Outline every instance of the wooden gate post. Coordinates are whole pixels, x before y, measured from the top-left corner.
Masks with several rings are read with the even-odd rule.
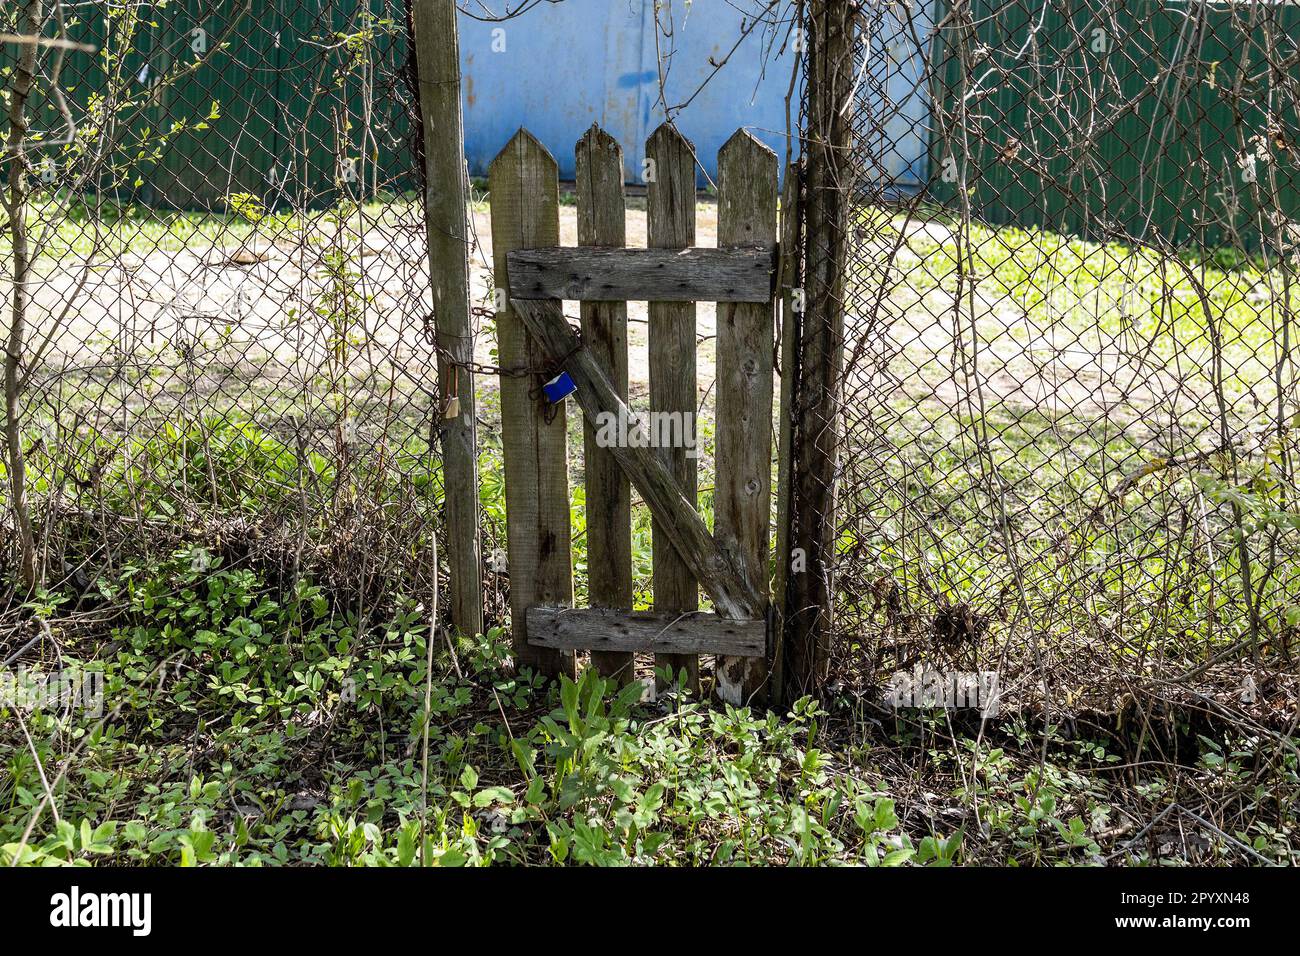
[[[792,561],[784,615],[784,698],[790,700],[817,690],[829,668],[835,550],[835,511],[836,469],[839,451],[839,393],[844,360],[844,286],[852,110],[847,105],[853,89],[854,6],[838,0],[812,0],[809,19],[808,81],[809,101],[805,145],[807,168],[806,215],[806,304],[799,345],[793,406],[794,424],[790,553],[778,559]]]
[[[758,591],[767,591],[771,513],[771,445],[773,390],[774,310],[772,302],[762,305],[743,303],[719,303],[717,307],[716,368],[716,426],[715,537]],[[775,153],[746,131],[738,131],[718,153],[719,184],[718,243],[721,248],[752,247],[771,249],[777,241],[777,163]],[[734,704],[767,702],[767,659],[760,657],[723,657],[718,660],[716,683],[719,698]]]
[[[478,490],[474,379],[467,366],[473,360],[473,340],[470,320],[469,237],[467,218],[468,177],[464,150],[456,8],[454,0],[413,0],[412,19],[423,128],[426,229],[438,357],[439,407],[435,410],[441,419],[441,443],[452,624],[463,633],[473,635],[483,631],[481,562],[478,529]]]
[[[693,146],[671,125],[663,124],[650,136],[646,148],[648,168],[647,199],[648,247],[662,249],[684,249],[695,245],[695,163]],[[667,301],[649,303],[649,379],[651,411],[688,415],[692,428],[697,414],[696,340],[696,303]],[[654,520],[652,530],[654,610],[664,613],[697,610],[699,601],[697,581],[675,550],[660,520]],[[666,450],[676,481],[693,506],[697,505],[698,463],[684,448]],[[656,668],[671,667],[675,677],[685,669],[687,690],[699,694],[698,657],[691,655],[656,655]]]
[[[541,390],[545,374],[556,362],[527,331],[509,297],[509,251],[559,245],[558,166],[550,154],[530,133],[521,129],[490,165],[489,174],[495,278],[498,288],[497,324],[506,504],[512,638],[516,663],[553,675],[574,673],[573,653],[528,644],[527,608],[536,605],[572,605],[573,597],[565,403],[549,404]],[[531,304],[563,322],[560,300],[546,299]]]

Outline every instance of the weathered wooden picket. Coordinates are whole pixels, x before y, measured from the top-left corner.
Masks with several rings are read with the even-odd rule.
[[[576,144],[579,248],[559,248],[559,174],[554,159],[528,131],[521,130],[494,160],[489,173],[494,265],[499,290],[497,318],[513,641],[517,660],[547,673],[572,672],[576,650],[589,650],[600,673],[625,683],[632,678],[634,653],[650,653],[698,690],[698,654],[717,654],[716,690],[724,700],[761,702],[766,695],[771,639],[768,590],[778,165],[774,153],[745,131],[737,132],[719,153],[719,249],[695,248],[695,162],[693,146],[666,124],[647,143],[648,249],[627,249],[621,147],[595,126]],[[714,529],[712,534],[697,510],[696,460],[685,447],[655,448],[639,441],[597,444],[597,425],[603,414],[617,421],[637,421],[628,408],[627,310],[627,300],[649,302],[650,411],[697,415],[696,301],[717,301]],[[540,386],[566,372],[585,420],[585,458],[590,609],[573,608],[565,401],[550,402]],[[653,613],[632,613],[631,488],[635,488],[653,513]],[[581,335],[569,327],[560,308],[564,299],[581,302]],[[699,589],[708,593],[715,611],[699,611]]]

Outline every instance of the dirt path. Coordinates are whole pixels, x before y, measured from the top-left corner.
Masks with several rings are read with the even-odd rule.
[[[328,365],[340,341],[346,340],[354,362],[362,352],[374,359],[424,367],[431,358],[424,322],[430,311],[429,279],[422,225],[410,207],[392,207],[360,229],[338,228],[319,220],[306,231],[151,253],[95,263],[67,258],[35,285],[39,333],[60,324],[45,363],[50,370],[91,368],[127,355],[142,366],[166,367],[179,356],[220,356],[256,366],[259,377],[310,379]],[[474,305],[489,306],[492,300],[490,215],[481,207],[472,214],[478,243],[471,257]],[[645,303],[629,305],[630,376],[635,393],[648,387]],[[703,302],[699,308],[700,382],[712,383],[715,306]],[[703,203],[698,208],[698,244],[716,245],[716,205]],[[633,207],[628,212],[629,245],[646,245],[646,213]],[[576,245],[576,208],[561,206],[562,244]],[[476,358],[492,365],[493,337],[485,331],[477,337]],[[568,310],[576,322],[576,304]]]
[[[643,302],[628,303],[629,377],[630,387],[634,395],[644,394],[648,389],[647,305]],[[480,303],[491,302],[491,267],[492,251],[490,214],[485,210],[476,210],[473,221],[480,247],[472,262],[475,300]],[[707,391],[714,378],[714,337],[716,330],[716,306],[712,303],[699,303],[697,311],[697,369],[702,391]],[[712,247],[717,245],[717,206],[712,203],[699,203],[697,207],[697,246]],[[629,208],[627,212],[627,245],[643,249],[647,244],[647,217],[644,209]],[[576,207],[561,206],[561,245],[572,246],[578,245]],[[489,336],[481,336],[477,344],[477,354],[480,361],[489,361],[492,344]],[[576,325],[578,312],[576,303],[569,303],[565,311]]]
[[[306,227],[256,237],[90,263],[66,258],[36,284],[38,342],[60,314],[67,317],[44,361],[47,373],[133,367],[165,390],[186,374],[207,378],[198,387],[237,396],[243,388],[283,396],[336,388],[341,368],[378,397],[387,379],[408,392],[431,393],[433,357],[426,326],[431,307],[423,226],[417,206],[399,203],[367,211],[364,223],[333,224],[323,215]],[[1167,421],[1199,398],[1140,343],[1106,333],[1100,318],[1116,305],[1097,292],[1056,289],[1051,314],[1031,316],[1010,297],[982,287],[954,310],[951,276],[928,276],[922,248],[952,240],[942,224],[914,223],[909,240],[892,262],[887,296],[873,307],[880,281],[871,275],[861,277],[866,292],[849,318],[850,386],[860,396],[904,398],[945,407],[1036,409],[1051,419],[1061,415],[1141,417],[1158,410]],[[471,217],[477,239],[471,258],[474,305],[489,308],[493,299],[490,213],[480,204]],[[630,380],[634,399],[648,393],[646,304],[629,303]],[[699,304],[697,366],[702,404],[707,408],[715,374],[715,306]],[[645,201],[632,198],[626,215],[629,246],[646,246]],[[697,208],[697,243],[716,246],[717,205],[701,202]],[[576,207],[561,205],[561,243],[576,246]],[[494,365],[494,336],[484,327],[476,339],[476,360]],[[891,251],[882,247],[877,258],[859,248],[858,261],[876,273]],[[495,389],[494,376],[479,376],[480,387]],[[576,324],[577,305],[566,309]]]

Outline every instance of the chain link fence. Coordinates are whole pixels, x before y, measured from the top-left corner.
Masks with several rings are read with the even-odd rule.
[[[432,551],[441,502],[437,441],[440,421],[421,190],[420,127],[408,48],[408,12],[402,0],[177,0],[107,4],[22,0],[5,8],[3,80],[10,93],[5,173],[7,209],[0,249],[6,289],[22,289],[18,327],[7,321],[20,425],[9,437],[5,455],[6,487],[5,569],[22,577],[25,552],[35,555],[35,576],[52,591],[120,576],[125,561],[191,551],[195,563],[255,564],[292,579],[305,567],[361,612],[384,595],[407,593],[428,601],[434,585]],[[24,549],[25,520],[35,547]]]
[[[851,135],[841,176],[823,185],[845,196],[844,368],[834,382],[842,440],[835,473],[834,668],[840,678],[866,685],[917,667],[1000,672],[1003,701],[1056,715],[1175,701],[1224,716],[1259,717],[1284,711],[1300,616],[1300,505],[1297,500],[1296,266],[1300,229],[1299,10],[1288,4],[963,0],[859,4],[852,15]],[[913,165],[890,123],[914,108],[921,97],[927,118],[907,130],[928,137],[928,165]],[[814,112],[808,136],[834,136]]]
[[[1007,698],[1051,709],[1112,708],[1137,692],[1259,715],[1279,699],[1299,624],[1296,336],[1298,16],[1286,3],[899,2],[836,5],[850,53],[829,77],[838,108],[816,114],[804,88],[804,154],[830,143],[831,165],[805,171],[805,199],[835,197],[831,220],[803,224],[808,243],[835,242],[840,274],[802,277],[810,302],[821,294],[843,304],[843,328],[802,348],[804,366],[824,372],[834,428],[809,432],[798,419],[809,396],[794,395],[794,451],[814,441],[836,450],[832,473],[800,475],[792,521],[829,516],[832,674],[864,688],[915,665],[1000,671]],[[363,606],[383,593],[432,594],[441,498],[437,437],[446,410],[437,392],[407,11],[400,0],[276,0],[214,6],[194,0],[105,5],[19,0],[0,15],[7,108],[1,259],[8,306],[3,575],[85,590],[143,554],[258,563],[292,576],[306,564]],[[501,621],[505,578],[498,564],[500,469],[482,467],[489,621]],[[481,454],[496,462],[495,403],[483,388]],[[490,316],[492,277],[478,248],[476,299]],[[486,207],[473,205],[475,230],[486,232]],[[491,372],[490,334],[475,356]]]

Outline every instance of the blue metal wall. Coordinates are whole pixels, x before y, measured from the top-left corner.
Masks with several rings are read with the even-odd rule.
[[[623,144],[627,181],[639,181],[646,137],[662,122],[653,0],[566,0],[557,4],[542,3],[519,18],[502,23],[487,23],[462,15],[460,40],[464,78],[466,147],[472,175],[485,175],[492,159],[521,125],[528,127],[553,153],[564,179],[574,177],[573,145],[593,122],[603,126]],[[673,106],[700,92],[677,117],[677,126],[694,144],[707,177],[716,177],[716,153],[737,128],[746,127],[784,158],[786,151],[786,100],[794,64],[793,52],[763,56],[768,39],[755,29],[715,75],[710,60],[723,61],[741,36],[746,2],[734,0],[679,0],[672,4],[675,51],[667,79],[666,99]],[[882,155],[885,174],[901,185],[916,185],[925,174],[927,147],[922,133],[928,118],[928,99],[915,83],[921,72],[918,52],[904,30],[888,27],[873,43],[882,58],[871,69],[887,71],[886,93],[878,111],[884,121],[883,140],[896,145]],[[797,123],[797,93],[792,121]]]
[[[924,184],[928,173],[930,113],[930,96],[925,80],[935,29],[934,13],[943,0],[907,0],[872,6],[873,15],[865,18],[863,44],[868,52],[863,75],[857,80],[859,89],[871,91],[860,111],[855,146],[877,172],[877,180],[885,192],[910,192]]]

